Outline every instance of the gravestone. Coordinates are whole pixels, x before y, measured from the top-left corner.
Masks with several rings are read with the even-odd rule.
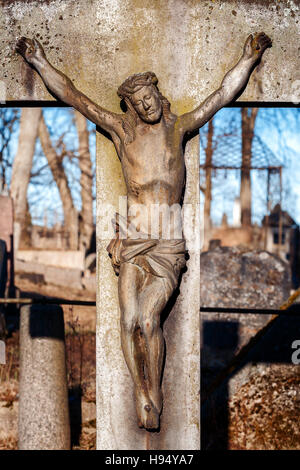
[[[290,296],[291,279],[289,265],[276,256],[265,251],[250,251],[237,247],[217,247],[201,254],[201,303],[203,307],[248,308],[254,308],[277,309]],[[253,335],[270,320],[271,315],[249,314],[213,314],[202,312],[200,321],[207,326],[211,320],[216,327],[216,331],[207,331],[209,341],[213,341],[214,355],[217,356],[217,343],[222,347],[217,360],[224,363],[232,358],[233,354],[237,354]],[[222,339],[222,332],[217,333],[217,321],[228,322],[228,338],[230,334],[230,323],[238,321],[238,339],[234,348],[230,346],[226,352]],[[206,358],[210,358],[209,347],[209,342],[206,342],[207,351],[202,357],[202,366],[206,367]]]
[[[300,442],[297,429],[297,390],[299,374],[299,366],[293,364],[291,344],[298,338],[300,319],[292,317],[279,318],[267,328],[273,315],[217,313],[201,312],[201,323],[202,346],[201,353],[201,385],[203,405],[202,410],[202,445],[204,449],[264,449],[273,450],[277,448],[285,449],[300,448]],[[278,257],[265,251],[249,251],[241,248],[218,247],[201,254],[201,298],[203,307],[209,307],[277,309],[289,298],[291,285],[291,275],[289,265]],[[260,340],[255,342],[246,354],[243,350],[260,331],[265,331]],[[238,362],[233,362],[239,357]]]

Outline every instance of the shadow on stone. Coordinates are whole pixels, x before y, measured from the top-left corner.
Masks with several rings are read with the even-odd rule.
[[[31,306],[30,311],[30,317],[29,330],[31,338],[51,338],[60,340],[64,341],[65,337],[64,326],[64,319],[63,312],[62,308],[56,305],[40,305],[36,304]]]
[[[71,447],[80,445],[80,439],[82,424],[82,389],[80,385],[69,388],[68,393],[69,408],[70,422],[71,443]]]
[[[238,342],[238,322],[218,321],[205,321],[203,324],[201,358],[202,365],[201,370],[201,396],[206,394],[209,387],[213,380],[224,368],[226,364],[234,355]],[[201,449],[227,449],[228,445],[228,437],[227,433],[228,427],[228,389],[227,382],[220,397],[217,408],[211,400],[204,410],[202,418],[205,422],[201,428]]]
[[[18,444],[19,450],[70,450],[70,433],[68,399],[66,361],[64,335],[64,321],[62,308],[57,305],[25,305],[20,308],[20,370]]]

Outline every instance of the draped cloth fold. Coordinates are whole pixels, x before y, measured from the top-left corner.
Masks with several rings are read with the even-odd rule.
[[[116,274],[119,274],[121,264],[127,262],[134,264],[149,273],[164,280],[166,298],[168,298],[176,287],[178,282],[179,274],[186,264],[186,248],[184,239],[173,239],[169,240],[161,239],[137,238],[134,239],[130,238],[130,233],[128,238],[120,238],[120,234],[125,230],[123,218],[117,214],[117,218],[114,222],[116,226],[116,238],[112,239],[107,248],[108,253],[111,257],[112,265]]]

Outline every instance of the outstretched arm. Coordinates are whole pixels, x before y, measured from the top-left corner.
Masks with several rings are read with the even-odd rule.
[[[252,71],[266,49],[272,45],[270,38],[262,32],[254,36],[250,35],[247,39],[244,48],[242,57],[239,61],[225,76],[219,88],[213,93],[198,107],[194,110],[179,117],[183,133],[191,132],[200,128],[208,121],[209,121],[216,112],[223,107],[233,101],[233,100],[246,85],[250,77]]]
[[[56,69],[48,62],[41,44],[35,39],[30,39],[22,37],[17,43],[16,47],[16,51],[20,53],[28,63],[32,64],[40,75],[48,89],[56,95],[59,99],[75,108],[90,120],[111,134],[115,134],[119,136],[122,131],[122,122],[121,115],[116,114],[106,110],[97,105],[93,102],[85,95],[78,90],[76,88],[68,77]]]

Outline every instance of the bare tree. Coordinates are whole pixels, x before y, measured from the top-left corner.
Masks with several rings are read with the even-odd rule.
[[[65,230],[69,235],[69,248],[74,250],[78,249],[78,216],[76,208],[74,206],[71,192],[62,162],[62,156],[58,156],[55,149],[52,144],[48,130],[48,129],[42,115],[40,122],[39,129],[39,137],[43,151],[46,157],[54,179],[58,187],[63,207],[64,217],[64,226]]]
[[[80,113],[74,110],[76,127],[77,127],[79,146],[78,150],[79,158],[79,165],[81,172],[80,182],[81,188],[81,196],[82,206],[79,218],[79,248],[86,252],[90,245],[94,226],[93,221],[93,205],[92,186],[93,182],[92,165],[89,147],[89,135],[86,118]]]
[[[239,190],[243,192],[248,185],[248,224],[251,219],[259,224],[266,213],[267,180],[265,171],[250,170],[255,156],[255,166],[261,164],[265,166],[283,164],[282,181],[282,207],[289,212],[298,221],[297,202],[299,198],[298,184],[300,168],[297,164],[297,151],[294,144],[290,145],[296,137],[300,122],[300,109],[292,108],[259,108],[259,112],[249,109],[247,113],[236,108],[227,109],[213,120],[214,133],[213,138],[213,151],[217,153],[214,158],[216,165],[228,165],[233,170],[212,170],[212,174],[210,218],[215,224],[224,208],[231,215],[233,201]],[[280,200],[280,187],[278,174],[271,172],[270,195],[270,207]],[[206,170],[208,142],[208,125],[200,131],[202,169]],[[252,143],[256,135],[271,151],[269,156],[264,152],[259,153],[259,146],[254,147],[255,155],[251,151]],[[239,169],[240,147],[240,138],[243,138],[243,176],[241,185],[241,173]],[[201,184],[200,188],[205,197],[207,171],[200,171]],[[241,116],[242,112],[244,116],[244,125],[243,134],[241,129],[242,121]],[[227,142],[220,151],[221,143]],[[272,139],[272,146],[268,139]],[[271,153],[275,153],[274,160]]]
[[[255,122],[258,110],[258,108],[241,108],[242,124],[242,160],[241,179],[240,192],[241,214],[241,220],[242,226],[251,226],[251,179],[250,175],[251,161],[251,150],[254,133]]]
[[[205,238],[207,238],[206,236],[209,232],[211,228],[211,210],[212,188],[212,167],[213,145],[213,133],[214,131],[213,120],[211,119],[208,124],[207,143],[205,150],[206,157],[205,162],[205,172],[206,178],[205,191],[204,214],[204,222]]]
[[[14,203],[15,225],[15,234],[14,241],[16,250],[18,248],[21,232],[24,228],[27,205],[27,191],[31,173],[32,163],[38,131],[39,123],[41,116],[41,108],[24,108],[21,115],[18,147],[13,164],[10,190]]]

